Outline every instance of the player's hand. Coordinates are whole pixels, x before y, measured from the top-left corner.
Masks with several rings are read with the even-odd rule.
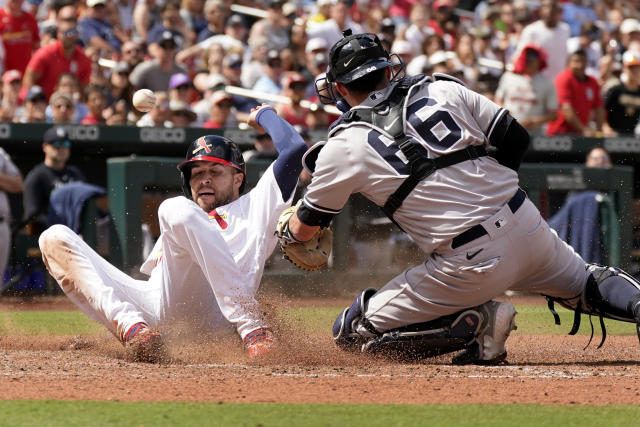
[[[272,109],[274,108],[268,104],[264,103],[257,107],[252,108],[248,119],[247,124],[259,133],[263,134],[267,133],[263,127],[259,125],[256,119],[259,111],[263,109],[268,108]]]

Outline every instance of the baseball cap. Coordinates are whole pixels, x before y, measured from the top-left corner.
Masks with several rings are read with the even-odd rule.
[[[187,85],[191,85],[191,83],[192,83],[190,79],[186,74],[182,73],[178,73],[173,75],[172,75],[169,82],[169,89],[174,89],[178,87],[179,86],[187,84]]]
[[[640,21],[634,18],[628,18],[622,21],[619,29],[621,34],[628,34],[634,32],[640,32]]]
[[[25,101],[30,101],[41,100],[46,101],[46,96],[43,90],[40,86],[36,85],[30,87],[27,92],[25,96]]]
[[[267,0],[266,3],[267,8],[271,8],[282,7],[285,2],[284,0]]]
[[[106,5],[106,0],[87,0],[85,4],[89,7],[94,7],[99,4]]]
[[[413,53],[413,48],[410,42],[405,40],[396,40],[391,47],[391,53],[395,53],[399,55],[412,55]]]
[[[237,53],[231,53],[226,55],[223,59],[222,64],[224,67],[229,67],[233,68],[235,67],[242,66],[243,60],[242,61],[242,56]]]
[[[453,1],[449,0],[435,0],[432,5],[433,10],[437,10],[441,7],[446,7],[453,8],[454,6]]]
[[[194,113],[190,106],[186,103],[182,101],[176,100],[171,100],[169,104],[169,110],[173,113],[180,113],[184,114],[188,117],[190,121],[195,121],[197,117],[196,113]]]
[[[49,144],[55,142],[63,142],[69,140],[69,136],[66,130],[62,127],[58,126],[55,126],[50,128],[44,133],[43,138],[43,143]]]
[[[269,64],[273,61],[280,60],[280,55],[278,50],[272,49],[268,51],[266,55],[266,63]]]
[[[433,66],[439,64],[444,63],[450,59],[446,52],[441,50],[439,50],[430,55],[428,59],[430,64]]]
[[[226,92],[223,90],[218,90],[211,95],[210,101],[212,105],[222,103],[220,102],[227,101],[231,101],[233,100],[231,96]]]
[[[22,73],[18,70],[13,69],[11,70],[7,70],[2,76],[2,82],[6,84],[6,83],[10,83],[16,80],[22,80]]]
[[[307,83],[307,82],[304,76],[300,73],[296,72],[291,72],[293,73],[288,74],[286,78],[285,79],[285,84],[288,88],[289,87],[294,83]]]
[[[228,26],[239,25],[244,26],[246,25],[244,19],[238,14],[233,14],[227,19],[226,24]]]
[[[326,51],[328,47],[328,45],[325,39],[318,37],[314,37],[309,39],[305,47],[305,52],[308,53],[313,52],[313,51],[322,49]]]
[[[318,66],[322,64],[329,64],[329,59],[327,54],[322,52],[314,55],[313,60],[315,66]]]
[[[176,47],[179,46],[179,41],[177,37],[171,31],[167,30],[160,32],[155,39],[154,42],[159,44],[161,45],[164,43],[172,42]]]
[[[636,66],[640,65],[640,52],[635,51],[631,50],[627,50],[623,55],[622,57],[622,61],[623,65],[628,67],[632,66]]]

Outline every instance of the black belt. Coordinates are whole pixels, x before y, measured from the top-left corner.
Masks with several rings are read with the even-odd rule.
[[[478,238],[488,234],[487,230],[481,225],[477,224],[452,239],[451,248],[455,249],[472,241]],[[526,194],[521,188],[516,193],[507,203],[512,213],[516,212],[522,204],[526,198]]]

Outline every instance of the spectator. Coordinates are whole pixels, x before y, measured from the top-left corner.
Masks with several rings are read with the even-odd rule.
[[[48,98],[53,93],[54,87],[59,76],[64,73],[73,73],[77,78],[82,88],[89,83],[91,72],[91,61],[77,44],[78,38],[78,33],[75,22],[70,21],[60,21],[58,26],[57,34],[58,40],[37,50],[31,58],[28,64],[23,83],[23,88],[25,92],[32,86],[37,85],[41,86]]]
[[[114,32],[113,26],[109,21],[107,17],[107,0],[86,0],[86,7],[84,17],[78,21],[78,25],[79,37],[85,47],[90,47],[98,51],[108,52],[108,56],[113,56],[120,51],[122,44]]]
[[[612,162],[608,153],[604,148],[596,147],[591,149],[586,158],[585,165],[586,167],[597,168],[608,168],[612,167]]]
[[[37,48],[40,41],[38,25],[36,20],[32,14],[23,10],[23,0],[6,0],[6,5],[0,9],[0,36],[2,39],[5,52],[4,66],[3,70],[10,70],[14,69],[24,73],[28,63],[35,49]]]
[[[607,125],[605,125],[606,134],[611,135],[633,135],[640,118],[640,52],[628,50],[624,54],[622,58],[624,78],[620,84],[613,87],[606,92],[605,97],[605,106],[607,121]]]
[[[114,25],[117,29],[116,35],[127,36],[122,39],[126,39],[133,34],[134,26],[134,21],[133,17],[135,8],[136,0],[115,0],[109,4],[111,13],[114,13],[114,18],[117,16],[118,25]]]
[[[79,86],[78,81],[74,74],[70,73],[64,73],[59,76],[56,84],[54,90],[63,94],[66,94],[73,103],[74,114],[71,121],[73,123],[79,123],[85,117],[88,112],[88,107],[82,101],[82,93]],[[49,123],[53,122],[53,116],[51,106],[46,108],[46,118]]]
[[[464,76],[464,80],[469,87],[475,87],[479,73],[478,70],[477,59],[474,48],[474,36],[471,34],[462,34],[458,40],[455,51],[462,71]]]
[[[206,27],[198,33],[197,42],[200,42],[212,36],[224,33],[224,25],[226,20],[230,13],[230,9],[229,8],[224,0],[206,0],[204,7],[204,12],[207,23]]]
[[[144,60],[144,52],[138,43],[132,40],[129,40],[123,43],[121,51],[121,57],[122,61],[128,64],[130,70],[134,69],[136,66]]]
[[[589,136],[601,135],[604,116],[604,109],[599,86],[596,80],[586,74],[586,52],[579,50],[572,53],[569,57],[567,68],[556,77],[555,84],[559,107],[557,119],[549,124],[547,130],[547,135],[574,134]],[[595,122],[595,130],[591,126],[592,115]]]
[[[246,163],[251,159],[259,159],[257,158],[266,159],[275,159],[277,156],[277,151],[274,143],[271,137],[268,133],[256,133],[254,137],[254,150],[247,150],[242,153],[243,158]]]
[[[349,0],[332,0],[332,4],[330,10],[330,19],[320,23],[316,24],[309,23],[307,30],[307,34],[310,39],[316,37],[324,39],[328,46],[332,46],[342,38],[342,30],[350,28],[353,34],[357,34],[362,32],[362,27],[351,19],[348,12],[351,5]]]
[[[508,71],[501,77],[495,97],[496,102],[509,111],[529,133],[542,134],[543,126],[556,119],[557,115],[558,104],[554,84],[550,79],[540,72],[546,67],[546,53],[535,45],[528,45],[521,52],[519,57],[515,62],[513,72]]]
[[[177,100],[185,103],[190,105],[191,99],[191,90],[193,86],[190,78],[186,74],[182,73],[172,75],[169,82],[169,97],[170,101]]]
[[[560,21],[561,17],[561,9],[558,4],[557,0],[542,0],[540,8],[540,20],[534,22],[526,26],[522,32],[516,55],[527,45],[534,44],[540,47],[546,51],[548,56],[548,65],[544,72],[549,78],[554,79],[562,71],[565,66],[567,58],[567,44],[570,34],[570,29],[568,24]]]
[[[52,122],[58,124],[73,123],[73,120],[75,112],[75,108],[73,100],[68,94],[61,92],[56,92],[50,97],[49,104],[50,110],[52,117]]]
[[[161,35],[166,32],[173,33],[173,39],[176,44],[178,49],[180,50],[186,47],[185,34],[185,28],[184,23],[180,16],[180,5],[179,0],[166,0],[161,8],[161,21],[152,26],[148,33],[147,38],[148,51],[152,57],[157,57],[158,41],[162,40]]]
[[[563,4],[563,11],[562,20],[569,25],[571,32],[571,36],[579,36],[582,27],[587,24],[595,23],[598,19],[596,14],[592,8],[584,6],[582,0],[571,0]]]
[[[280,51],[286,48],[290,44],[289,32],[289,28],[283,14],[282,8],[285,0],[266,0],[267,10],[267,14],[265,18],[256,22],[252,27],[248,38],[253,39],[264,37],[267,39],[267,48]]]
[[[2,97],[0,107],[0,121],[12,121],[18,107],[20,90],[22,82],[22,73],[17,70],[7,70],[2,76],[2,92],[1,90]]]
[[[314,103],[310,105],[309,111],[305,118],[305,126],[308,130],[315,131],[325,131],[329,127],[330,121],[328,113],[324,110],[324,106],[322,104]]]
[[[171,117],[170,115],[168,93],[165,91],[155,91],[156,100],[156,104],[151,110],[151,111],[143,115],[135,124],[139,127],[166,127]]]
[[[172,75],[179,73],[186,73],[185,69],[176,64],[175,57],[178,44],[173,33],[169,31],[165,31],[161,33],[156,41],[159,47],[156,52],[157,56],[152,61],[145,61],[136,66],[131,73],[129,78],[131,83],[136,89],[147,88],[153,91],[167,91],[169,86],[169,81]]]
[[[123,124],[127,123],[129,113],[134,111],[132,104],[132,98],[135,91],[129,80],[130,66],[125,62],[122,61],[117,63],[111,72],[108,89],[108,106],[105,111],[105,118],[108,124],[112,124],[119,123]]]
[[[413,4],[409,18],[410,24],[404,32],[404,38],[411,44],[414,56],[422,52],[422,46],[427,36],[435,33],[435,30],[428,26],[430,17],[429,6],[425,3],[417,2]]]
[[[253,87],[253,90],[269,94],[279,94],[282,90],[281,80],[282,76],[282,62],[280,58],[278,50],[268,50],[263,67],[263,75],[257,81]]]
[[[226,55],[222,62],[222,75],[224,78],[227,85],[242,87],[241,77],[242,69],[242,59],[240,55],[235,53],[231,53]],[[257,107],[259,104],[255,99],[233,94],[231,96],[237,121],[241,122],[245,122],[248,120],[251,109]]]
[[[455,49],[455,46],[458,34],[459,17],[454,13],[455,1],[451,0],[435,0],[432,4],[432,9],[433,13],[432,17],[429,21],[429,26],[434,32],[436,34],[442,37],[445,42],[447,50]]]
[[[203,98],[193,105],[193,111],[197,114],[198,118],[195,125],[202,124],[210,118],[211,100],[214,94],[219,91],[223,91],[227,83],[225,77],[220,74],[209,75],[207,74],[199,74],[194,80],[194,84],[199,91],[203,92]],[[201,79],[199,79],[200,76],[205,76]]]
[[[634,18],[628,18],[623,20],[619,27],[620,38],[618,44],[620,46],[620,50],[623,51],[627,49],[631,42],[640,40],[640,21]]]
[[[4,283],[4,273],[6,268],[10,250],[12,246],[10,225],[11,221],[11,213],[8,198],[6,193],[21,193],[23,190],[23,183],[21,174],[19,170],[13,163],[7,153],[0,147],[0,243],[0,279],[0,283]]]
[[[230,95],[223,91],[217,91],[212,95],[211,99],[210,118],[201,126],[204,128],[218,129],[228,127],[227,123],[232,114],[233,101]]]
[[[89,111],[87,115],[82,119],[81,124],[86,125],[93,125],[104,124],[105,120],[103,115],[107,104],[107,100],[104,87],[98,85],[90,84],[85,90],[85,97],[87,100],[87,104]]]
[[[203,12],[204,10],[204,0],[182,0],[180,11],[180,16],[184,23],[185,34],[188,40],[188,44],[191,45],[195,43],[199,32],[206,28],[207,22]]]
[[[279,104],[276,108],[282,118],[292,125],[305,126],[308,109],[303,108],[299,103],[304,100],[308,84],[306,80],[302,74],[295,72],[289,74],[284,78],[285,82],[282,94],[288,98],[290,102]]]
[[[33,233],[38,234],[49,226],[47,217],[51,192],[55,189],[74,181],[84,181],[84,175],[78,168],[67,164],[70,156],[71,142],[66,131],[61,127],[55,126],[44,132],[42,148],[45,156],[44,161],[33,168],[27,175],[25,179],[23,199],[24,211],[23,220],[29,223]]]
[[[197,115],[196,115],[188,104],[181,101],[174,100],[170,100],[169,103],[170,117],[170,121],[173,127],[189,127],[197,119]]]
[[[148,33],[152,23],[160,22],[160,6],[156,0],[138,0],[135,6],[133,16],[134,30],[134,35],[136,39],[146,41],[148,37]]]
[[[602,56],[602,51],[599,40],[600,31],[595,24],[586,24],[581,28],[578,36],[570,38],[567,43],[568,51],[572,52],[576,50],[581,49],[585,51],[587,55],[587,65],[586,74],[587,74],[599,80],[600,76],[599,64]]]
[[[46,95],[40,86],[32,86],[27,92],[25,98],[24,105],[16,114],[16,121],[20,123],[40,123],[46,121],[45,112],[47,105]]]

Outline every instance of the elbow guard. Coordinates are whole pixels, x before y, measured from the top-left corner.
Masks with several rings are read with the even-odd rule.
[[[497,149],[492,155],[501,164],[517,172],[519,168],[530,141],[530,137],[526,129],[519,124],[511,115],[505,114],[496,125],[489,139],[489,144]]]

